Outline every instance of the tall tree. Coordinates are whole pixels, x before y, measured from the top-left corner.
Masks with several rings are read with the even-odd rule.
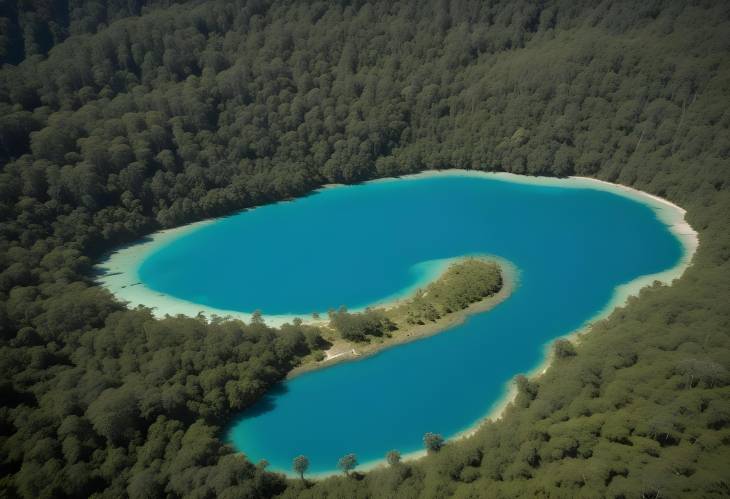
[[[293,461],[293,469],[299,474],[302,481],[304,481],[304,473],[308,470],[310,462],[308,458],[304,455],[300,455],[295,457]]]

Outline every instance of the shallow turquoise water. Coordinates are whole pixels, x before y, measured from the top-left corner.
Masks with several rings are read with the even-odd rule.
[[[290,471],[292,458],[302,453],[310,457],[312,473],[334,470],[339,456],[355,451],[361,463],[381,459],[390,448],[406,453],[422,449],[422,435],[429,430],[451,437],[476,423],[503,394],[507,383],[514,375],[531,370],[543,359],[545,343],[579,327],[607,305],[616,286],[640,276],[671,268],[681,259],[681,244],[648,206],[605,191],[520,184],[485,178],[444,176],[404,180],[394,180],[328,189],[295,201],[266,206],[216,222],[170,243],[149,257],[140,267],[140,278],[148,287],[181,298],[219,308],[269,314],[295,313],[304,315],[344,304],[350,308],[362,307],[413,286],[424,273],[417,271],[419,262],[476,253],[493,254],[513,262],[519,269],[519,286],[507,301],[444,334],[389,349],[375,356],[302,375],[283,384],[235,421],[229,432],[230,442],[252,460],[267,459],[275,470]]]

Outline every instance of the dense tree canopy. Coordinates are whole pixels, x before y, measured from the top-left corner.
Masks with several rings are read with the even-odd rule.
[[[0,71],[0,235],[0,490],[6,496],[39,497],[266,497],[276,495],[314,497],[574,496],[721,497],[729,495],[730,367],[730,250],[730,68],[730,7],[722,1],[431,1],[313,2],[232,0],[103,2],[34,2],[4,0],[0,2],[0,62],[7,62]],[[148,309],[128,310],[91,282],[91,263],[105,251],[158,229],[306,193],[317,186],[450,167],[555,175],[585,175],[633,186],[682,204],[702,240],[692,267],[673,287],[655,286],[599,324],[576,345],[558,344],[554,366],[540,379],[517,378],[519,394],[504,418],[422,460],[368,473],[361,481],[338,477],[312,484],[287,480],[225,447],[223,429],[231,414],[250,405],[321,342],[301,324],[275,331],[256,321],[250,325],[182,317],[156,320]]]

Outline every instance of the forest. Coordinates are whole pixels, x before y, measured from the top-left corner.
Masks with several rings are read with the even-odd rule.
[[[217,0],[104,2],[0,0],[0,345],[0,495],[7,497],[199,497],[404,497],[728,497],[730,491],[730,79],[730,4],[717,0],[371,1]],[[308,193],[325,183],[347,183],[447,167],[553,176],[583,175],[631,186],[680,204],[701,240],[691,268],[671,286],[654,285],[597,324],[577,344],[556,343],[552,367],[540,378],[515,377],[517,397],[500,420],[487,423],[472,438],[446,444],[422,460],[397,462],[384,469],[321,480],[290,480],[232,451],[222,437],[230,415],[251,405],[323,343],[301,323],[274,330],[258,319],[249,323],[179,317],[156,318],[144,306],[131,311],[94,283],[92,264],[106,252],[154,231]]]

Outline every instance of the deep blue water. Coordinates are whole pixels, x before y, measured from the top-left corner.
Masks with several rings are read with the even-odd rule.
[[[380,300],[414,284],[418,278],[412,267],[420,262],[475,253],[493,254],[513,262],[519,270],[519,284],[512,296],[493,310],[475,316],[449,332],[387,350],[375,356],[308,373],[283,384],[232,424],[228,438],[253,461],[266,458],[273,469],[289,471],[293,456],[305,453],[311,460],[310,473],[334,470],[339,457],[354,451],[362,463],[382,458],[390,448],[405,453],[422,449],[422,435],[430,430],[450,437],[475,424],[503,394],[508,381],[517,374],[529,371],[542,360],[546,343],[581,326],[608,303],[616,286],[638,277],[673,267],[681,257],[681,245],[647,205],[604,191],[528,185],[483,178],[444,176],[405,180],[395,180],[328,189],[295,201],[266,206],[216,222],[177,240],[150,256],[140,268],[140,277],[147,286],[177,297],[220,308],[244,311],[262,310],[264,314],[296,313],[306,315],[343,304],[352,309]]]

